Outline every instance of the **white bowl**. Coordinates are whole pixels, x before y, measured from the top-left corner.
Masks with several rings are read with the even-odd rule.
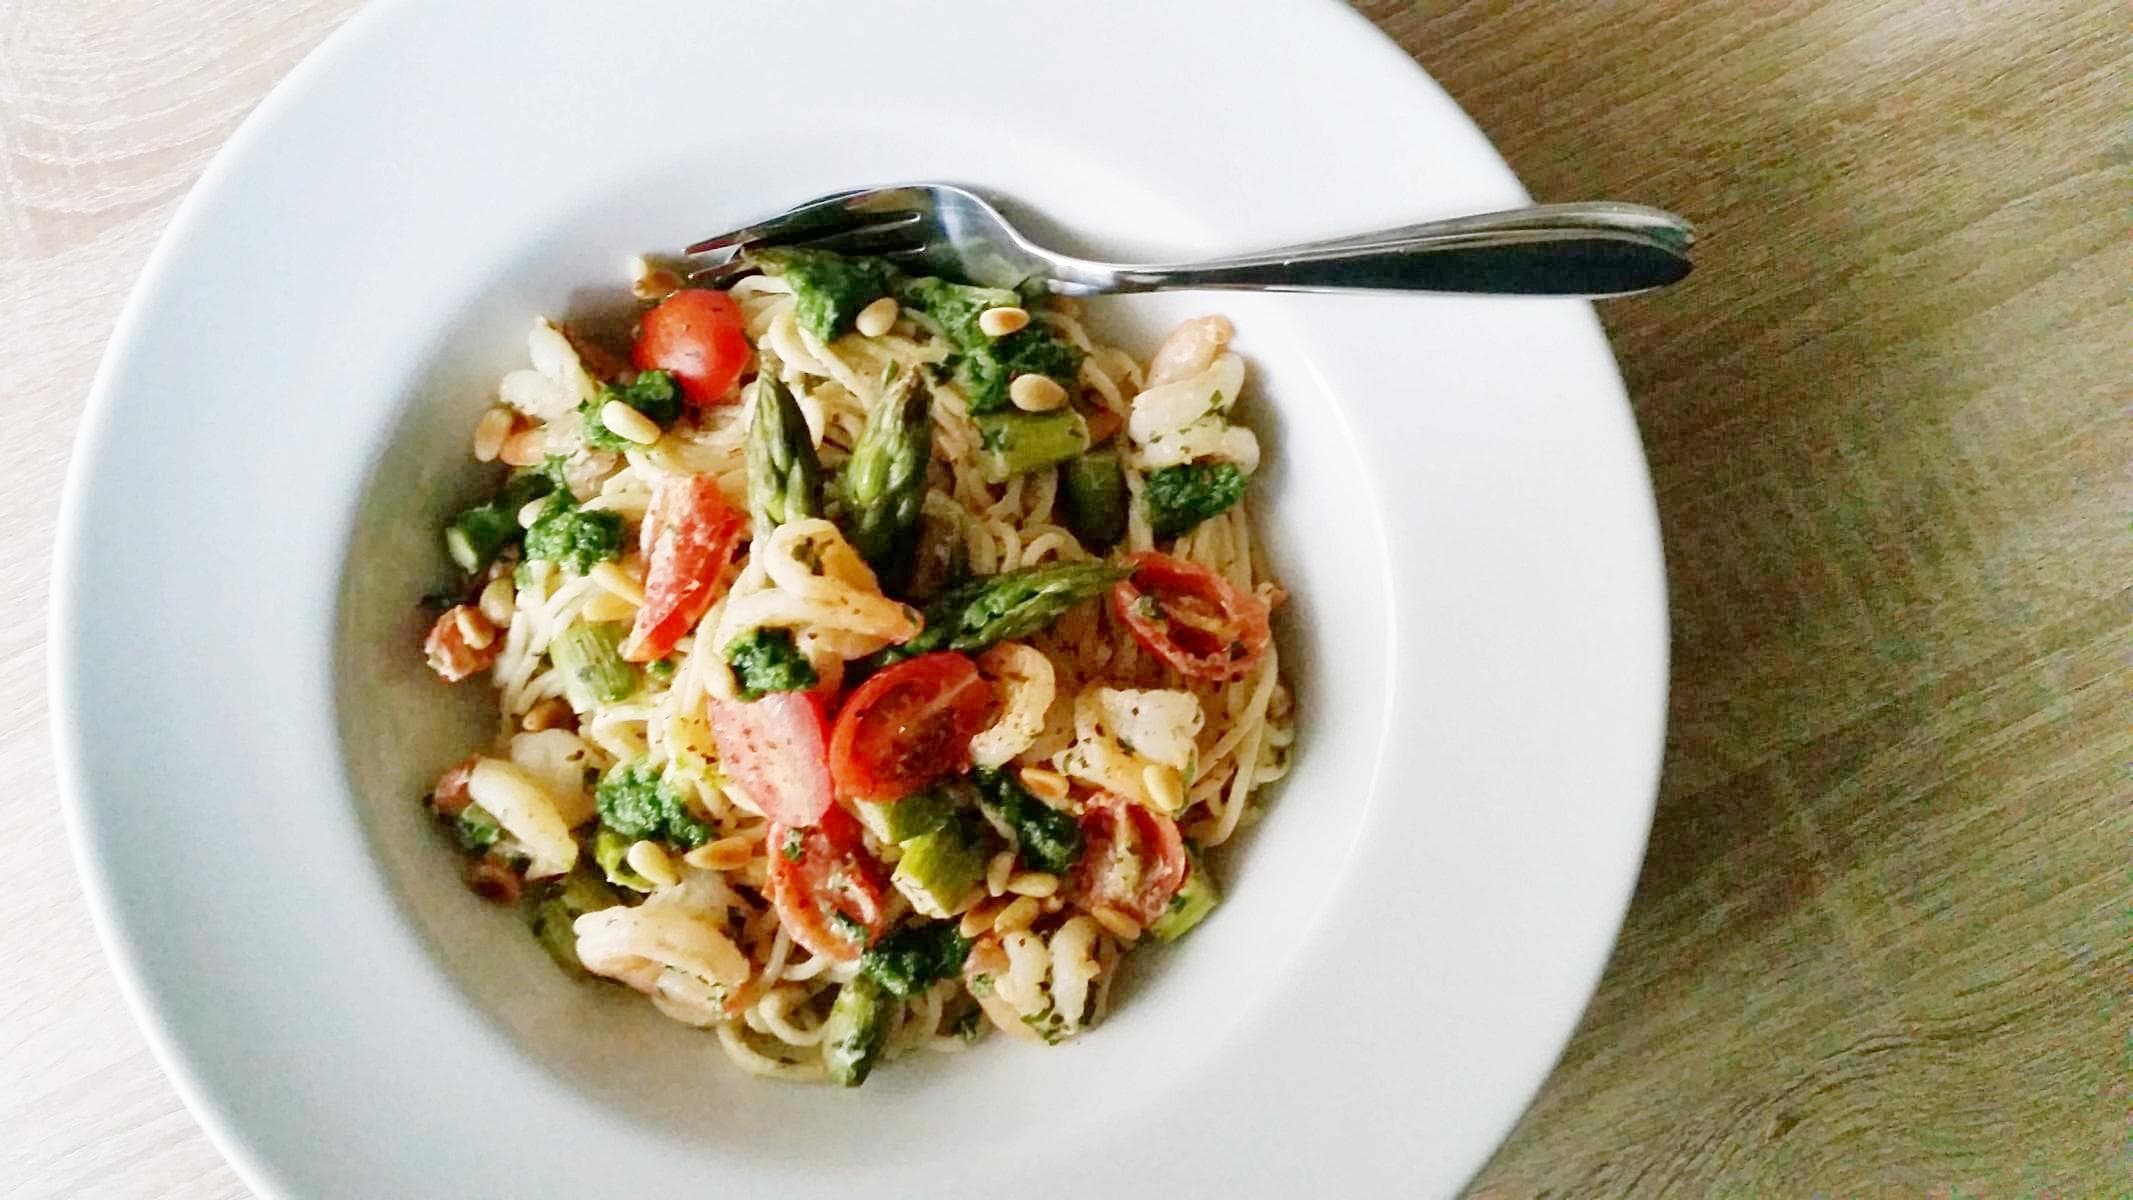
[[[1296,769],[1226,870],[1230,893],[1216,920],[1139,967],[1110,1022],[1072,1045],[900,1060],[856,1093],[758,1082],[729,1069],[713,1042],[622,996],[561,978],[510,915],[472,899],[416,801],[433,775],[480,737],[479,697],[435,685],[417,656],[414,600],[444,575],[437,524],[475,489],[464,437],[532,316],[615,303],[629,254],[681,244],[805,196],[875,180],[954,178],[1014,195],[1113,256],[1183,257],[1523,202],[1515,180],[1453,105],[1358,17],[1334,5],[1102,2],[1044,16],[983,2],[767,5],[519,3],[508,23],[477,6],[399,0],[367,9],[292,75],[233,139],[174,222],[118,328],[93,394],[67,495],[53,614],[53,698],[76,850],[111,958],[161,1058],[209,1132],[255,1189],[274,1195],[550,1195],[576,1191],[927,1195],[1005,1184],[1022,1197],[1449,1193],[1478,1166],[1538,1086],[1591,990],[1630,892],[1649,819],[1663,724],[1665,621],[1654,507],[1621,385],[1588,306],[1562,301],[1196,295],[1099,302],[1099,317],[1141,350],[1178,315],[1226,311],[1256,375],[1248,413],[1270,454],[1256,513],[1294,605],[1285,612],[1302,719]]]

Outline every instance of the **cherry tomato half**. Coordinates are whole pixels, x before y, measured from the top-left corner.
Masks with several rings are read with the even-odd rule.
[[[738,302],[725,292],[705,289],[685,289],[675,292],[644,315],[632,357],[638,370],[662,369],[674,374],[686,403],[700,407],[736,402],[739,397],[733,386],[747,364],[750,353],[743,314]]]
[[[749,702],[707,697],[707,714],[724,772],[739,786],[762,813],[775,822],[798,826],[814,823],[832,806],[831,780],[827,769],[825,725],[815,700],[806,693],[778,691]]]
[[[725,501],[715,477],[709,473],[663,480],[657,487],[641,528],[640,543],[646,562],[645,598],[621,654],[630,661],[647,662],[667,656],[680,638],[688,633],[717,599],[725,571],[748,524],[748,516]]]
[[[1145,648],[1184,676],[1212,682],[1232,681],[1246,676],[1264,655],[1271,639],[1268,606],[1206,567],[1154,551],[1142,551],[1124,559],[1134,573],[1114,586],[1110,595],[1111,611]]]
[[[1067,881],[1069,895],[1084,908],[1109,906],[1127,914],[1146,926],[1158,919],[1186,879],[1190,867],[1176,822],[1147,807],[1105,792],[1088,800],[1080,822],[1086,848]]]
[[[887,923],[880,866],[866,850],[858,823],[842,809],[832,806],[812,825],[801,826],[772,821],[767,832],[770,894],[785,928],[793,939],[812,953],[840,961],[854,960],[880,935]]]
[[[994,695],[969,658],[956,652],[942,651],[918,656],[878,672],[851,694],[838,714],[830,741],[830,769],[839,796],[871,801],[895,801],[914,793],[941,776],[965,770],[970,764],[969,740],[988,723]]]

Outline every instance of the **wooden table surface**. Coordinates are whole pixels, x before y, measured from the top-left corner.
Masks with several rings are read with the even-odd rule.
[[[1603,310],[1639,414],[1659,498],[1671,577],[1674,657],[1668,765],[1647,863],[1610,970],[1557,1072],[1473,1190],[1488,1196],[2133,1196],[2133,259],[2133,21],[2108,0],[1644,0],[1363,5],[1473,114],[1540,199],[1634,197],[1689,213],[1705,233],[1698,273],[1680,289]],[[121,1005],[64,857],[44,712],[43,607],[59,482],[87,383],[120,305],[170,213],[238,119],[354,6],[348,1],[6,0],[0,3],[0,311],[14,398],[0,455],[0,776],[0,838],[11,872],[0,946],[0,1194],[213,1198],[246,1194],[175,1099]]]

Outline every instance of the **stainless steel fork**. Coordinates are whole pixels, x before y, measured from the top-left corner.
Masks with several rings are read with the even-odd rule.
[[[1689,273],[1693,230],[1683,219],[1653,207],[1607,202],[1548,205],[1447,219],[1195,262],[1139,265],[1097,261],[1057,253],[1035,244],[983,197],[964,187],[933,182],[844,191],[804,203],[756,224],[697,242],[686,249],[692,256],[725,251],[723,260],[694,272],[692,278],[720,285],[754,269],[747,252],[773,246],[801,246],[886,257],[913,269],[1000,287],[1037,285],[1054,294],[1083,295],[1176,289],[1349,290],[1599,297],[1626,295],[1672,284]]]

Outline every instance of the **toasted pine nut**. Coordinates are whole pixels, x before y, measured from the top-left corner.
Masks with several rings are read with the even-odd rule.
[[[997,338],[1016,332],[1027,326],[1031,318],[1028,310],[1015,306],[1002,306],[984,310],[978,317],[978,327],[986,336]]]
[[[1024,787],[1040,799],[1053,803],[1064,801],[1069,793],[1069,785],[1066,777],[1057,771],[1040,767],[1025,767],[1018,773]]]
[[[1061,911],[1065,905],[1065,897],[1055,894],[1042,898],[1041,905],[1045,914],[1055,914]]]
[[[996,933],[1007,933],[1028,928],[1040,913],[1039,903],[1035,898],[1024,896],[1013,900],[994,920],[993,928]]]
[[[608,400],[600,409],[600,420],[607,429],[619,436],[639,445],[651,445],[659,441],[662,431],[655,421],[622,400]]]
[[[1060,887],[1058,876],[1043,872],[1020,872],[1010,876],[1006,883],[1006,891],[1022,896],[1040,899],[1052,896]]]
[[[611,591],[599,590],[588,596],[580,612],[584,619],[591,622],[616,622],[633,620],[638,608],[627,599]]]
[[[662,847],[651,841],[641,840],[631,844],[626,853],[626,860],[630,868],[658,888],[672,887],[679,883],[679,878],[669,857]]]
[[[1156,763],[1145,767],[1143,773],[1143,782],[1154,805],[1166,814],[1176,814],[1184,805],[1184,792],[1182,776],[1177,769],[1166,764]]]
[[[992,928],[995,919],[1008,903],[997,899],[988,899],[979,902],[963,914],[958,925],[958,933],[965,938],[975,938]]]
[[[1011,850],[1002,850],[991,859],[987,867],[985,881],[988,895],[999,896],[1005,892],[1007,880],[1013,872],[1015,853]]]
[[[754,855],[755,848],[760,844],[760,839],[741,835],[735,835],[707,843],[686,853],[683,858],[687,864],[698,869],[724,871],[737,869],[747,864]]]
[[[494,406],[487,410],[477,422],[473,434],[473,453],[476,460],[485,463],[494,461],[498,456],[507,438],[513,433],[517,420],[516,414],[508,407]]]
[[[498,628],[508,626],[513,616],[515,604],[515,588],[511,578],[507,573],[491,580],[483,589],[479,596],[478,605],[482,615]]]
[[[1066,390],[1054,380],[1042,374],[1028,373],[1014,377],[1009,387],[1009,398],[1016,408],[1033,413],[1053,411],[1064,405],[1068,398]]]
[[[596,564],[590,573],[590,578],[600,587],[610,593],[628,601],[634,606],[641,606],[646,598],[641,582],[627,574],[614,560],[606,560]]]
[[[461,605],[454,609],[454,620],[463,641],[470,649],[477,650],[485,649],[494,642],[495,628],[477,607]]]
[[[1129,942],[1135,941],[1141,936],[1142,928],[1138,921],[1125,913],[1113,907],[1105,905],[1094,908],[1090,913],[1093,918],[1122,941]]]
[[[503,441],[497,457],[508,465],[516,467],[534,466],[540,464],[546,456],[546,444],[545,427],[533,426],[513,433]]]
[[[683,286],[683,281],[674,271],[655,265],[640,255],[631,262],[632,292],[640,300],[655,301],[664,299]]]
[[[521,507],[516,516],[517,523],[523,528],[531,528],[545,510],[548,503],[548,497],[544,496],[528,502]]]
[[[521,720],[522,728],[530,732],[538,732],[563,726],[575,715],[567,702],[562,697],[549,697],[536,704],[524,714]]]
[[[900,313],[900,306],[894,298],[885,296],[875,300],[861,309],[854,319],[855,330],[863,336],[871,338],[882,336],[892,328]]]

